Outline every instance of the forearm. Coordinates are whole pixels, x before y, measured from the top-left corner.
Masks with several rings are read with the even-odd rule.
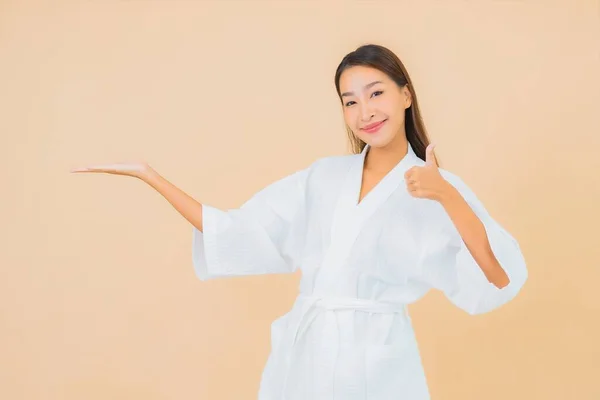
[[[459,192],[449,183],[447,189],[441,199],[440,202],[451,219],[456,228],[474,259],[482,270],[489,282],[500,288],[508,285],[509,279],[506,273],[496,258],[491,248],[484,225]]]
[[[161,176],[154,170],[150,170],[141,179],[152,187],[157,191],[189,222],[200,231],[203,231],[202,210],[202,204],[191,197]]]

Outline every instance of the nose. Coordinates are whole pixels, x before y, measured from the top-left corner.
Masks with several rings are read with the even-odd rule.
[[[365,121],[369,121],[374,115],[374,112],[372,108],[367,104],[364,105],[361,110],[361,120],[367,122]]]

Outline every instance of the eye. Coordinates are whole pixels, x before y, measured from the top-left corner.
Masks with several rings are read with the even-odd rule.
[[[374,93],[373,91],[372,97],[377,94],[381,95],[382,93],[383,95],[383,91],[375,91]],[[354,103],[354,101],[350,101],[344,104],[346,105],[344,106],[348,107]]]

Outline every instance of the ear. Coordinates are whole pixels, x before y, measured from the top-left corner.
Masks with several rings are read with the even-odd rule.
[[[402,89],[402,91],[405,97],[405,109],[408,109],[412,104],[412,95],[408,87],[408,84],[406,84]]]

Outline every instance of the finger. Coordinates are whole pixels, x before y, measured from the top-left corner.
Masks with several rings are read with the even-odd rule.
[[[411,196],[416,197],[417,197],[418,189],[412,186],[408,186],[407,189],[408,192]]]
[[[406,186],[409,191],[413,191],[417,190],[419,186],[418,185],[416,182],[417,181],[411,181],[407,182]]]
[[[79,167],[71,169],[71,172],[114,172],[115,170],[114,168],[110,168],[105,166],[90,166],[88,167]]]
[[[427,146],[426,151],[426,164],[430,166],[439,166],[439,165],[435,156],[434,149],[436,145],[432,143]]]
[[[418,180],[419,176],[419,171],[420,170],[416,169],[421,167],[412,167],[404,174],[404,178],[406,182],[415,182]]]
[[[135,166],[127,164],[97,164],[95,165],[89,165],[85,167],[75,168],[75,172],[95,172],[114,173],[118,173],[130,171],[135,171]]]
[[[73,168],[69,171],[72,173],[83,172],[88,172],[89,170],[88,168],[82,167],[78,167],[77,168]]]

